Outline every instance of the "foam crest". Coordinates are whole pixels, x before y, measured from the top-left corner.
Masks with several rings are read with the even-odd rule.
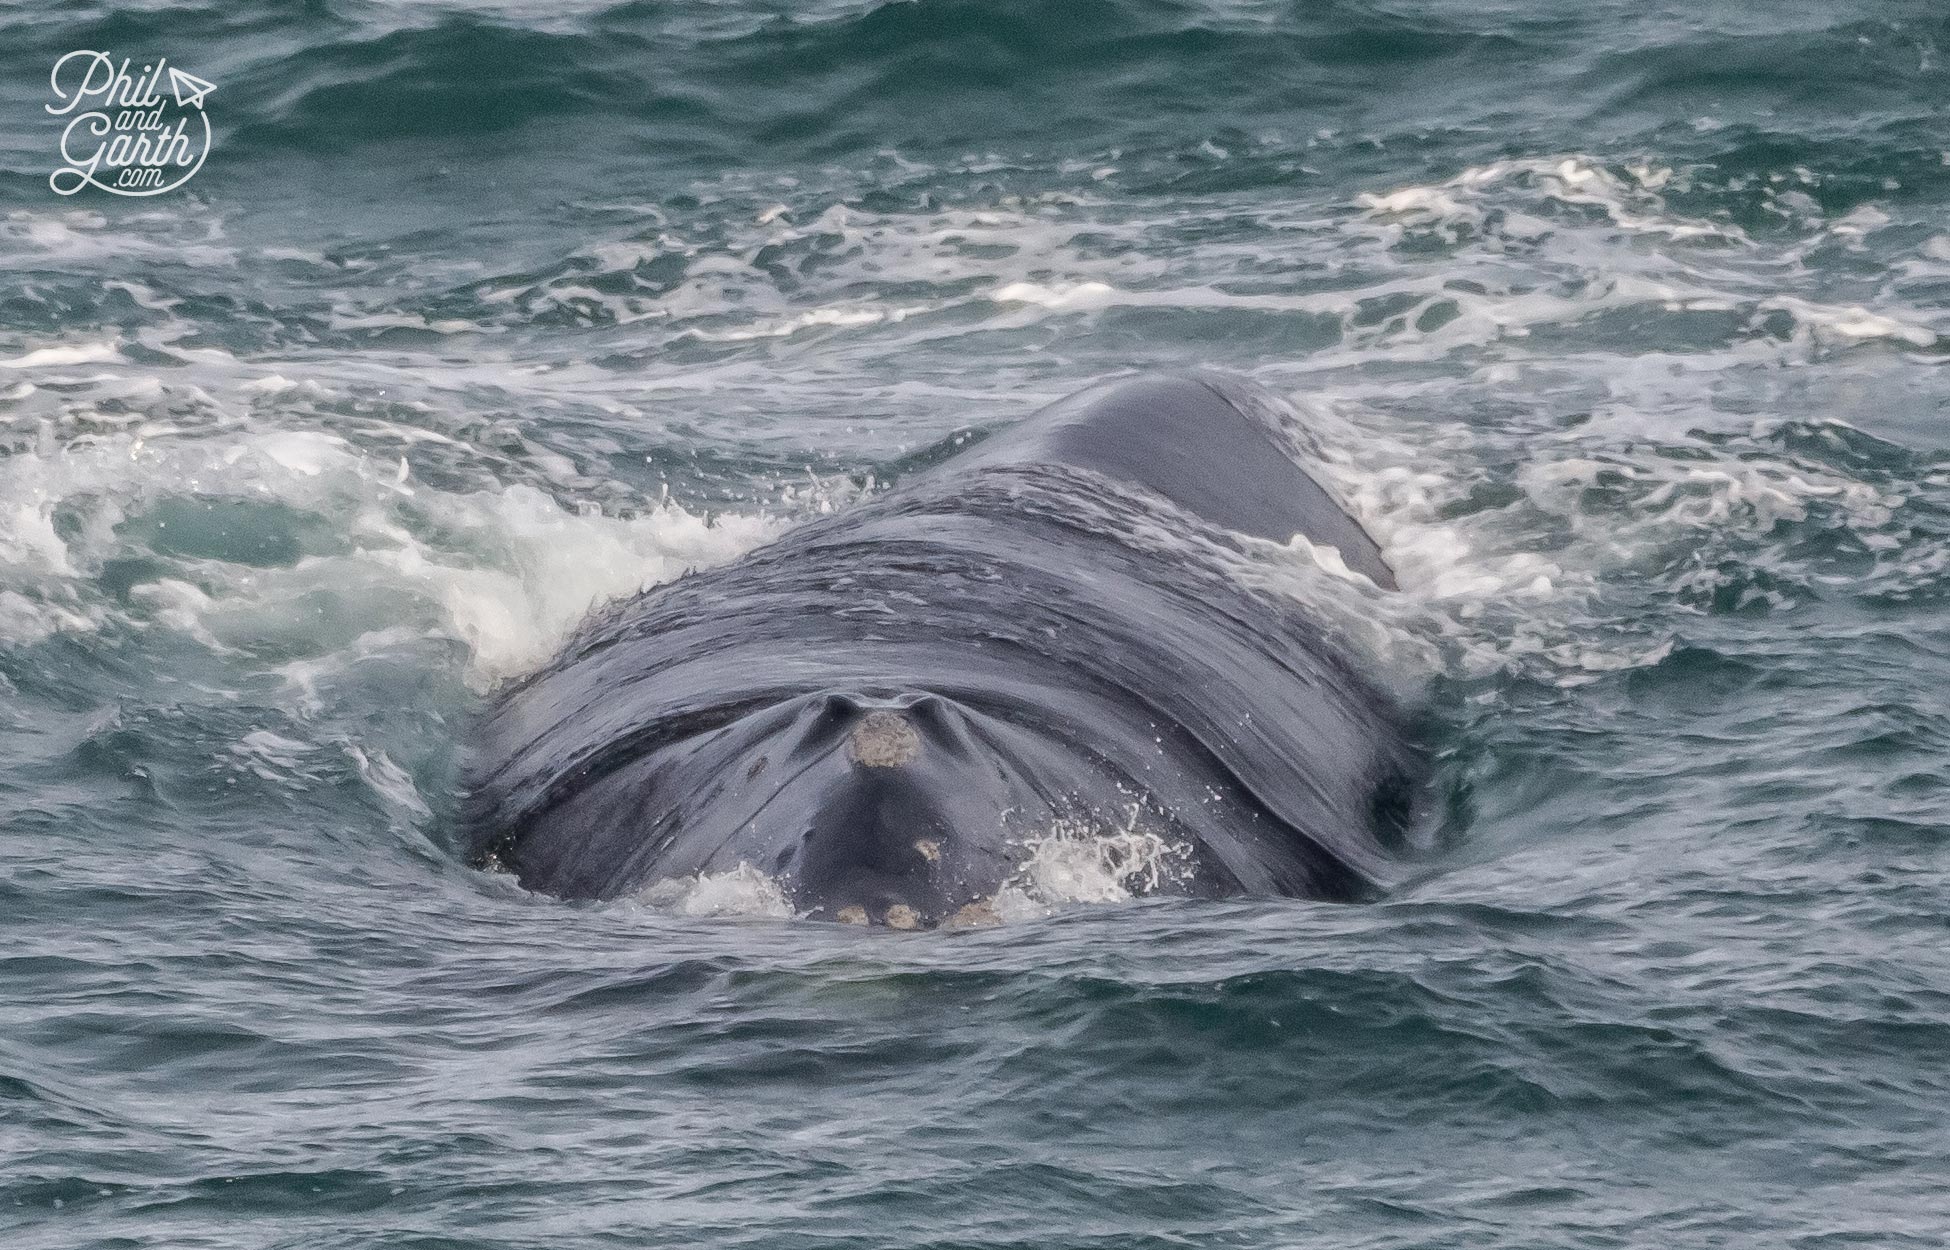
[[[1081,820],[1060,821],[1019,843],[1020,864],[1014,876],[995,894],[994,913],[1003,921],[1019,921],[1044,916],[1065,905],[1123,903],[1155,893],[1183,877],[1189,849],[1146,827],[1140,808],[1134,803],[1121,824],[1108,827]]]
[[[656,882],[638,895],[639,902],[654,909],[685,917],[721,917],[740,916],[791,919],[796,916],[777,881],[747,863],[741,863],[730,870]]]
[[[59,366],[120,361],[122,357],[115,344],[106,342],[97,343],[51,346],[28,351],[19,356],[0,360],[0,368],[15,370],[42,369]]]
[[[1858,435],[1843,423],[1756,425],[1743,434],[1648,440],[1593,430],[1581,439],[1533,440],[1505,459],[1484,465],[1470,430],[1460,428],[1418,447],[1375,439],[1364,447],[1368,464],[1322,461],[1320,466],[1381,546],[1403,589],[1399,595],[1380,594],[1336,575],[1335,561],[1305,543],[1248,547],[1249,576],[1315,606],[1325,622],[1407,686],[1434,672],[1468,679],[1514,670],[1564,686],[1584,684],[1594,674],[1656,664],[1668,653],[1673,635],[1648,641],[1631,632],[1609,640],[1602,625],[1611,586],[1657,587],[1687,603],[1710,599],[1719,585],[1766,569],[1790,584],[1825,574],[1798,545],[1807,534],[1843,534],[1862,550],[1885,553],[1914,549],[1904,517],[1907,494],[1864,476],[1845,459],[1820,453]],[[1851,567],[1847,579],[1865,587],[1904,576],[1892,554],[1867,575]],[[1788,608],[1793,602],[1776,591],[1740,591],[1738,606]]]
[[[593,605],[732,557],[778,531],[780,519],[754,514],[709,518],[666,501],[628,515],[569,510],[556,497],[525,483],[453,492],[417,482],[406,459],[376,459],[343,438],[315,431],[243,427],[228,435],[187,437],[162,431],[89,434],[52,450],[0,458],[0,566],[16,584],[0,604],[0,642],[27,645],[56,632],[98,628],[112,618],[131,628],[176,630],[215,651],[231,653],[273,636],[289,647],[325,654],[375,634],[370,628],[350,633],[312,621],[392,619],[427,637],[450,637],[466,644],[468,679],[483,686],[547,659]],[[133,584],[121,604],[96,581],[111,563],[132,558],[157,571]]]
[[[1189,849],[1146,827],[1135,804],[1120,824],[1105,825],[1081,820],[1062,820],[1019,843],[1017,871],[979,914],[990,922],[1019,922],[1048,916],[1064,906],[1126,903],[1161,891],[1184,877]],[[657,881],[635,895],[635,901],[660,911],[687,917],[753,916],[787,919],[796,916],[778,880],[750,864],[742,862],[730,870]]]
[[[480,562],[463,552],[443,551],[395,530],[398,544],[364,549],[352,559],[378,566],[436,600],[451,632],[468,645],[474,677],[488,681],[515,675],[548,659],[591,608],[609,599],[633,594],[689,570],[729,559],[775,533],[777,521],[755,516],[727,516],[714,522],[669,502],[631,519],[571,514],[535,487],[515,486],[501,491],[433,498],[428,510],[437,521],[474,533],[492,552],[492,559]]]
[[[1660,192],[1675,180],[1672,169],[1647,163],[1627,165],[1619,172],[1586,155],[1573,154],[1564,156],[1502,160],[1468,168],[1443,183],[1358,195],[1355,202],[1374,215],[1413,218],[1471,227],[1483,224],[1492,206],[1491,193],[1513,187],[1530,192],[1558,205],[1596,209],[1620,231],[1661,235],[1674,240],[1712,240],[1751,247],[1746,233],[1733,225],[1672,213]],[[1515,225],[1518,232],[1536,235],[1543,223],[1521,218]]]

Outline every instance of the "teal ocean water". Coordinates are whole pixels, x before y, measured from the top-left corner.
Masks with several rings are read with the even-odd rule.
[[[539,1247],[1939,1247],[1950,1232],[1950,20],[1940,4],[1164,0],[259,3],[13,5],[0,18],[0,1243],[12,1248]],[[1194,363],[1236,370],[1296,399],[1334,485],[1384,546],[1405,590],[1349,625],[1371,662],[1424,708],[1444,851],[1377,903],[1155,901],[1102,874],[995,929],[899,935],[780,918],[739,880],[600,907],[532,897],[455,853],[456,741],[487,690],[545,659],[591,604],[728,558],[1103,375]],[[50,68],[72,49],[162,57],[210,82],[211,154],[188,185],[154,198],[54,194]],[[1321,569],[1286,551],[1255,570],[1301,597],[1324,595]]]

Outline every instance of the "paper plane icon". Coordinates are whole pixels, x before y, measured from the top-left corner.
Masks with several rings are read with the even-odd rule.
[[[179,107],[202,107],[205,95],[216,89],[216,84],[201,79],[170,66],[169,71],[170,85]]]

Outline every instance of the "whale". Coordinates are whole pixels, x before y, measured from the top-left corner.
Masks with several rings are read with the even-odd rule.
[[[1053,404],[839,512],[812,520],[729,563],[699,570],[594,611],[553,659],[492,695],[471,735],[460,808],[468,856],[537,893],[573,900],[609,900],[723,873],[759,874],[800,917],[912,929],[986,921],[1052,842],[1113,850],[1139,832],[1156,851],[1130,893],[1355,901],[1385,890],[1402,865],[1424,765],[1403,707],[1365,658],[1300,598],[1240,575],[1240,552],[1259,543],[1310,543],[1322,573],[1366,580],[1380,596],[1398,589],[1382,550],[1299,455],[1307,431],[1293,406],[1244,377],[1191,371],[1116,378]]]

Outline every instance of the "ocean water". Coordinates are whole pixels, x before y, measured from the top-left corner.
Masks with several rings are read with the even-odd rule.
[[[0,1245],[75,1247],[1935,1247],[1950,1235],[1950,21],[1941,4],[1165,0],[230,3],[14,5],[0,23]],[[460,862],[452,822],[458,739],[486,691],[546,657],[591,604],[726,559],[1108,373],[1197,364],[1239,371],[1295,398],[1322,470],[1387,550],[1405,590],[1348,621],[1368,659],[1419,704],[1438,762],[1429,802],[1448,848],[1375,904],[1144,900],[1124,855],[1055,854],[1041,903],[989,930],[895,935],[778,917],[761,882],[725,878],[603,907],[540,899]],[[212,151],[189,184],[154,198],[54,194],[50,67],[75,48],[170,61],[211,82]],[[1303,551],[1269,551],[1246,573],[1312,596],[1328,575]]]

